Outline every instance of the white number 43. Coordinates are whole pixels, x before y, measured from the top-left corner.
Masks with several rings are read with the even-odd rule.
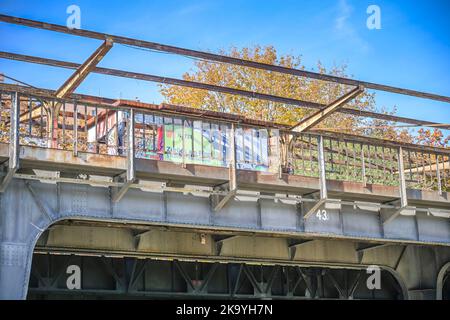
[[[316,216],[319,220],[324,221],[328,221],[329,219],[329,217],[326,210],[318,210],[316,214]]]

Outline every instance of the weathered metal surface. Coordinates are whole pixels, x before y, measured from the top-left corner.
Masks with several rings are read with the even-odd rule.
[[[76,89],[81,83],[97,65],[104,57],[113,46],[113,41],[107,38],[100,47],[98,47],[94,53],[81,65],[77,69],[65,82],[57,91],[55,95],[58,98],[65,98],[75,91]]]
[[[118,100],[80,94],[72,94],[70,98],[89,106],[95,106],[103,108],[117,109],[117,105],[126,108],[130,108],[150,110],[164,114],[173,114],[186,115],[208,119],[224,120],[231,123],[238,123],[271,128],[276,128],[287,132],[294,133],[289,130],[290,126],[278,123],[256,120],[240,115],[203,110],[189,107],[165,104],[165,103],[159,105],[127,100]],[[413,150],[432,152],[450,152],[445,148],[441,148],[376,138],[347,134],[346,133],[321,130],[314,130],[314,134],[319,134],[325,137],[335,137],[342,141],[370,143],[375,145],[395,147],[403,146]],[[436,128],[448,129],[448,126],[439,127],[437,123],[422,120],[368,112],[363,110],[347,109],[347,113],[367,117],[377,118],[390,121],[421,125],[430,125]],[[10,84],[0,84],[0,88],[6,92],[17,92],[59,102],[64,100],[54,98],[55,91],[41,88],[33,88]],[[326,106],[322,104],[322,108]]]
[[[63,87],[60,95],[45,90],[19,88],[1,95],[1,108],[10,113],[11,119],[5,122],[9,135],[4,136],[9,144],[0,144],[0,159],[9,160],[9,169],[3,182],[10,182],[10,187],[0,197],[0,298],[23,298],[26,294],[33,250],[36,241],[51,224],[70,219],[112,224],[107,228],[92,231],[86,226],[74,233],[72,227],[55,228],[44,234],[44,245],[38,248],[62,253],[146,255],[161,258],[203,259],[230,263],[240,259],[246,262],[295,264],[300,263],[345,264],[353,268],[371,262],[384,265],[397,280],[402,276],[408,290],[404,297],[428,297],[441,289],[443,266],[449,259],[450,240],[448,178],[449,150],[326,132],[316,134],[291,132],[283,125],[267,124],[242,117],[199,111],[189,116],[189,109],[177,106],[159,106],[73,95],[92,103],[57,99],[71,92],[89,71],[187,86],[321,109],[325,106],[317,103],[234,89],[103,68],[94,68],[96,62],[110,48],[102,46]],[[120,37],[111,36],[111,41],[148,47],[156,46],[158,50],[203,57],[213,60],[365,87],[449,102],[450,98],[431,94],[290,69]],[[297,144],[285,153],[286,163],[274,172],[275,163],[261,161],[254,152],[255,145],[246,146],[242,130],[249,130],[253,142],[255,129],[264,130],[265,148],[270,148],[272,159],[279,156],[284,149],[272,141],[280,138],[279,132],[293,138]],[[219,143],[223,148],[214,165],[204,165],[202,148],[201,160],[195,159],[194,138],[186,141],[186,127],[194,130],[193,120],[209,127],[207,143]],[[176,119],[182,133],[182,150],[146,149],[146,130],[150,130],[155,144],[155,127],[166,121],[167,115],[174,131]],[[64,27],[0,15],[0,20],[101,39],[108,35],[82,30],[70,30]],[[251,148],[251,161],[242,156],[241,165],[249,165],[253,170],[237,170],[235,137],[241,129],[242,149]],[[81,66],[71,63],[4,53],[0,53],[2,57],[73,68]],[[344,113],[419,124],[428,122],[344,108]],[[267,294],[279,268],[274,266],[268,283],[256,283],[247,266],[242,268],[256,292]],[[164,230],[149,229],[142,232],[121,230],[111,234],[113,225],[161,226]],[[350,297],[345,292],[355,292],[355,285],[343,289],[333,274],[328,277],[341,297]],[[131,113],[124,145],[118,114]],[[48,114],[43,122],[43,108],[50,106],[64,109],[62,113]],[[192,291],[197,291],[187,272],[175,264]],[[231,127],[231,140],[229,144],[219,137]],[[105,134],[98,138],[98,121],[103,122]],[[138,147],[134,137],[142,132],[143,147]],[[337,102],[322,112],[332,112],[341,102]],[[139,152],[147,153],[147,159],[136,159]],[[169,228],[182,229],[177,234],[166,232]],[[40,124],[33,115],[37,109],[40,113]],[[142,120],[135,126],[135,111]],[[27,114],[28,125],[18,120]],[[317,115],[306,127],[322,119]],[[21,92],[29,94],[27,99],[20,99]],[[102,259],[109,272],[114,268]],[[213,124],[218,136],[212,138]],[[151,117],[153,122],[147,123],[145,117]],[[2,84],[1,89],[13,88]],[[121,282],[113,271],[113,278]],[[20,158],[21,168],[16,173]]]
[[[289,252],[289,238],[304,239],[317,239],[297,249],[293,261],[320,261],[332,264],[338,261],[357,264],[355,248],[350,241],[382,243],[391,243],[391,246],[370,250],[364,253],[364,259],[381,250],[390,250],[397,246],[415,245],[428,246],[431,252],[440,252],[439,261],[449,261],[450,230],[447,219],[418,214],[417,217],[405,216],[399,217],[386,227],[381,226],[376,214],[344,206],[339,210],[329,212],[330,220],[324,221],[314,216],[303,223],[302,214],[295,204],[276,204],[274,200],[255,200],[240,198],[233,200],[219,213],[212,212],[209,198],[173,192],[156,193],[130,189],[119,203],[115,204],[111,201],[109,189],[64,183],[55,184],[28,182],[34,193],[27,188],[22,180],[13,180],[12,184],[2,196],[0,222],[2,230],[2,243],[11,253],[3,255],[0,271],[1,279],[10,279],[0,286],[0,297],[19,298],[26,294],[28,277],[31,265],[31,256],[35,241],[53,222],[71,219],[80,219],[86,221],[103,221],[110,224],[100,232],[87,230],[86,236],[77,237],[84,232],[66,231],[59,235],[57,228],[50,232],[47,242],[62,245],[61,241],[76,241],[71,245],[67,243],[72,250],[78,250],[87,244],[90,250],[97,245],[114,254],[121,247],[120,255],[135,250],[157,254],[160,258],[188,253],[197,259],[203,255],[204,259],[209,259],[216,248],[210,235],[225,232],[230,235],[243,235],[223,243],[220,253],[221,259],[234,260],[240,256],[246,259],[262,259],[292,261]],[[168,238],[159,231],[142,234],[137,238],[127,231],[113,231],[112,225],[125,226],[135,224],[184,228],[185,236]],[[410,280],[412,284],[423,282],[423,274],[417,270],[417,277]],[[342,246],[340,248],[319,249],[319,243]],[[362,261],[380,263],[384,260],[378,254],[371,260]],[[200,251],[196,251],[196,246],[188,245],[187,238],[196,242]],[[392,266],[397,264],[394,258],[385,265]],[[201,233],[206,233],[204,246],[201,242]],[[410,261],[404,266],[409,268],[416,263]],[[418,266],[425,269],[426,262]],[[323,249],[321,259],[317,254]],[[245,233],[257,235],[248,237]],[[430,257],[424,257],[428,264]],[[110,232],[116,232],[111,237]]]
[[[65,171],[70,172],[83,172],[87,174],[100,174],[112,176],[126,171],[127,165],[126,157],[113,156],[89,153],[81,153],[76,157],[69,151],[39,148],[30,146],[20,146],[20,157],[23,168],[30,168]],[[227,182],[229,178],[229,168],[215,167],[203,165],[189,164],[184,168],[179,164],[170,162],[146,159],[136,159],[136,173],[138,179],[154,179],[162,181],[170,181],[188,184],[196,184],[217,185]],[[279,178],[278,174],[265,173],[238,169],[237,182],[240,188],[255,190],[277,192],[289,192],[297,194],[309,193],[313,191],[319,190],[319,180],[315,178],[284,174]],[[371,185],[366,186],[358,182],[326,180],[329,197],[353,200],[363,200],[371,202],[384,202],[398,199],[399,189],[395,186]],[[439,208],[448,208],[450,196],[445,191],[440,197],[438,192],[408,189],[407,194],[410,204],[415,205],[433,206]],[[8,157],[8,145],[0,143],[0,157]]]
[[[289,98],[249,91],[190,81],[134,72],[106,68],[96,67],[91,72],[102,74],[154,82],[170,84],[200,89],[238,95],[247,97],[299,106],[314,109],[324,109],[327,105],[318,103]],[[436,128],[448,129],[448,126],[433,122],[402,117],[363,110],[359,110],[343,107],[337,112],[363,117],[367,117],[384,120],[419,125],[431,125]],[[75,63],[55,60],[16,54],[5,52],[0,52],[0,58],[4,58],[65,68],[76,69],[81,65]]]
[[[326,267],[333,269],[341,269],[354,270],[363,269],[371,265],[375,265],[388,272],[396,279],[405,294],[415,299],[442,297],[443,278],[446,271],[445,263],[450,257],[450,251],[446,248],[435,248],[402,244],[373,244],[355,241],[310,239],[301,241],[280,237],[267,237],[263,235],[243,235],[236,233],[227,236],[213,233],[204,233],[200,230],[193,230],[151,227],[129,224],[125,225],[115,224],[89,223],[81,220],[54,226],[43,235],[37,245],[36,252],[42,254],[74,255],[79,256],[104,256],[123,258],[155,259],[160,260],[227,264],[238,263],[260,266],[275,266]],[[419,292],[427,291],[427,295],[423,296]],[[296,248],[292,255],[290,250]]]
[[[361,87],[357,87],[331,103],[321,110],[304,119],[292,127],[291,129],[296,132],[302,132],[313,127],[328,117],[334,112],[341,108],[347,103],[356,97],[365,90]]]

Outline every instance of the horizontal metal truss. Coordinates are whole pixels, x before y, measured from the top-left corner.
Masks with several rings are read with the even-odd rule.
[[[362,86],[371,89],[435,100],[450,103],[450,97],[407,89],[345,78],[303,70],[295,69],[252,61],[226,56],[177,47],[141,40],[107,34],[93,31],[77,29],[71,29],[64,26],[5,15],[0,15],[0,21],[36,28],[80,36],[83,37],[101,40],[110,39],[116,43],[128,45],[181,55],[204,59],[207,60],[270,71],[315,79],[319,80],[328,81],[351,86]]]
[[[136,79],[140,80],[181,86],[242,96],[257,99],[269,101],[307,108],[324,110],[328,105],[324,104],[296,99],[238,89],[179,79],[148,74],[126,71],[115,69],[96,67],[90,72],[106,75],[118,77]],[[415,125],[421,125],[425,126],[430,125],[435,128],[448,129],[448,125],[441,125],[438,123],[428,121],[409,118],[363,110],[358,110],[347,107],[342,107],[336,112],[357,116],[397,122]],[[0,51],[0,58],[26,62],[70,69],[78,69],[81,65],[76,63],[57,60],[39,57],[30,56]]]

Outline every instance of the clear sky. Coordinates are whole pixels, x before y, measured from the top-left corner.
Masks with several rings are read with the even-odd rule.
[[[276,1],[201,0],[197,1],[151,1],[147,0],[119,1],[66,0],[50,1],[0,0],[0,13],[64,25],[68,17],[66,10],[69,5],[78,5],[81,10],[81,28],[131,37],[183,47],[214,52],[231,46],[274,45],[281,54],[302,55],[305,66],[312,70],[319,59],[326,67],[347,63],[349,74],[357,79],[430,92],[450,96],[450,0],[398,1],[370,0]],[[98,46],[100,41],[18,26],[0,23],[0,50],[82,63]],[[179,77],[192,68],[193,60],[166,54],[146,52],[118,45],[101,61],[100,66],[175,77]],[[159,103],[162,99],[156,85],[146,82],[91,74],[76,92],[118,98],[138,98],[142,101]],[[450,104],[390,94],[377,93],[377,105],[389,107],[397,106],[399,115],[445,123],[450,123]],[[0,59],[0,72],[39,87],[57,89],[72,71]],[[381,8],[381,30],[370,30],[366,27],[367,7],[374,4]]]

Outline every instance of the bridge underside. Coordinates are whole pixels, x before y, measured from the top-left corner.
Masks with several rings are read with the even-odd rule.
[[[91,299],[108,298],[210,298],[233,299],[245,298],[258,299],[266,298],[281,299],[381,299],[435,298],[436,266],[448,255],[448,250],[436,249],[407,245],[372,245],[355,241],[314,239],[298,241],[290,238],[276,238],[236,233],[232,235],[212,231],[201,233],[184,228],[178,228],[72,220],[64,220],[52,226],[42,234],[35,246],[28,292],[28,299],[81,298]],[[82,273],[80,287],[75,290],[68,290],[66,269],[71,265],[78,265]],[[381,281],[379,290],[368,290],[367,282],[372,273],[366,271],[372,264],[381,268]],[[448,273],[442,278],[442,298],[449,298]],[[430,259],[435,259],[437,264],[429,263]]]
[[[213,212],[209,198],[186,192],[153,192],[130,189],[119,203],[112,203],[110,188],[68,183],[53,184],[15,178],[1,198],[1,226],[2,234],[0,276],[1,286],[0,290],[2,298],[25,298],[29,289],[29,297],[55,297],[68,292],[59,285],[68,275],[56,275],[66,257],[70,257],[83,264],[86,275],[82,289],[93,297],[99,297],[101,292],[118,296],[127,295],[128,283],[120,277],[130,280],[131,272],[125,265],[146,261],[145,268],[150,268],[149,274],[169,277],[167,268],[172,268],[173,287],[159,287],[151,281],[147,287],[145,278],[137,278],[133,294],[157,296],[181,296],[193,294],[209,297],[209,292],[231,298],[236,284],[236,274],[242,266],[242,274],[235,297],[241,296],[260,298],[265,295],[297,297],[349,298],[358,274],[362,271],[357,287],[353,292],[353,298],[436,298],[440,280],[443,290],[448,290],[445,274],[438,279],[446,262],[450,260],[447,220],[425,215],[401,216],[386,226],[380,225],[379,214],[348,206],[329,210],[330,220],[322,220],[316,216],[304,221],[302,205],[274,200],[239,197],[231,201],[222,211]],[[378,265],[383,271],[384,289],[375,293],[364,290],[367,277],[365,270],[369,265]],[[209,271],[218,262],[218,269],[209,277],[228,285],[214,285],[210,290],[191,289],[191,280],[197,284],[206,279]],[[286,275],[291,273],[302,278],[300,270],[309,275],[309,291],[302,287],[308,280],[301,280],[297,287],[288,287]],[[104,265],[108,265],[100,277],[98,264]],[[191,273],[201,267],[204,271],[198,274]],[[326,280],[318,280],[317,273]],[[273,286],[267,291],[269,280]],[[441,292],[444,298],[449,294]]]
[[[157,258],[115,257],[105,257],[95,251],[89,254],[55,255],[43,253],[39,248],[34,255],[27,299],[124,299],[157,298],[268,299],[404,299],[402,289],[393,275],[386,271],[381,271],[380,290],[368,290],[366,283],[368,275],[365,270],[322,266],[271,264],[224,262],[185,261],[166,257],[162,260]],[[83,271],[80,289],[69,290],[66,283],[67,279],[66,270],[71,265],[79,265]]]

